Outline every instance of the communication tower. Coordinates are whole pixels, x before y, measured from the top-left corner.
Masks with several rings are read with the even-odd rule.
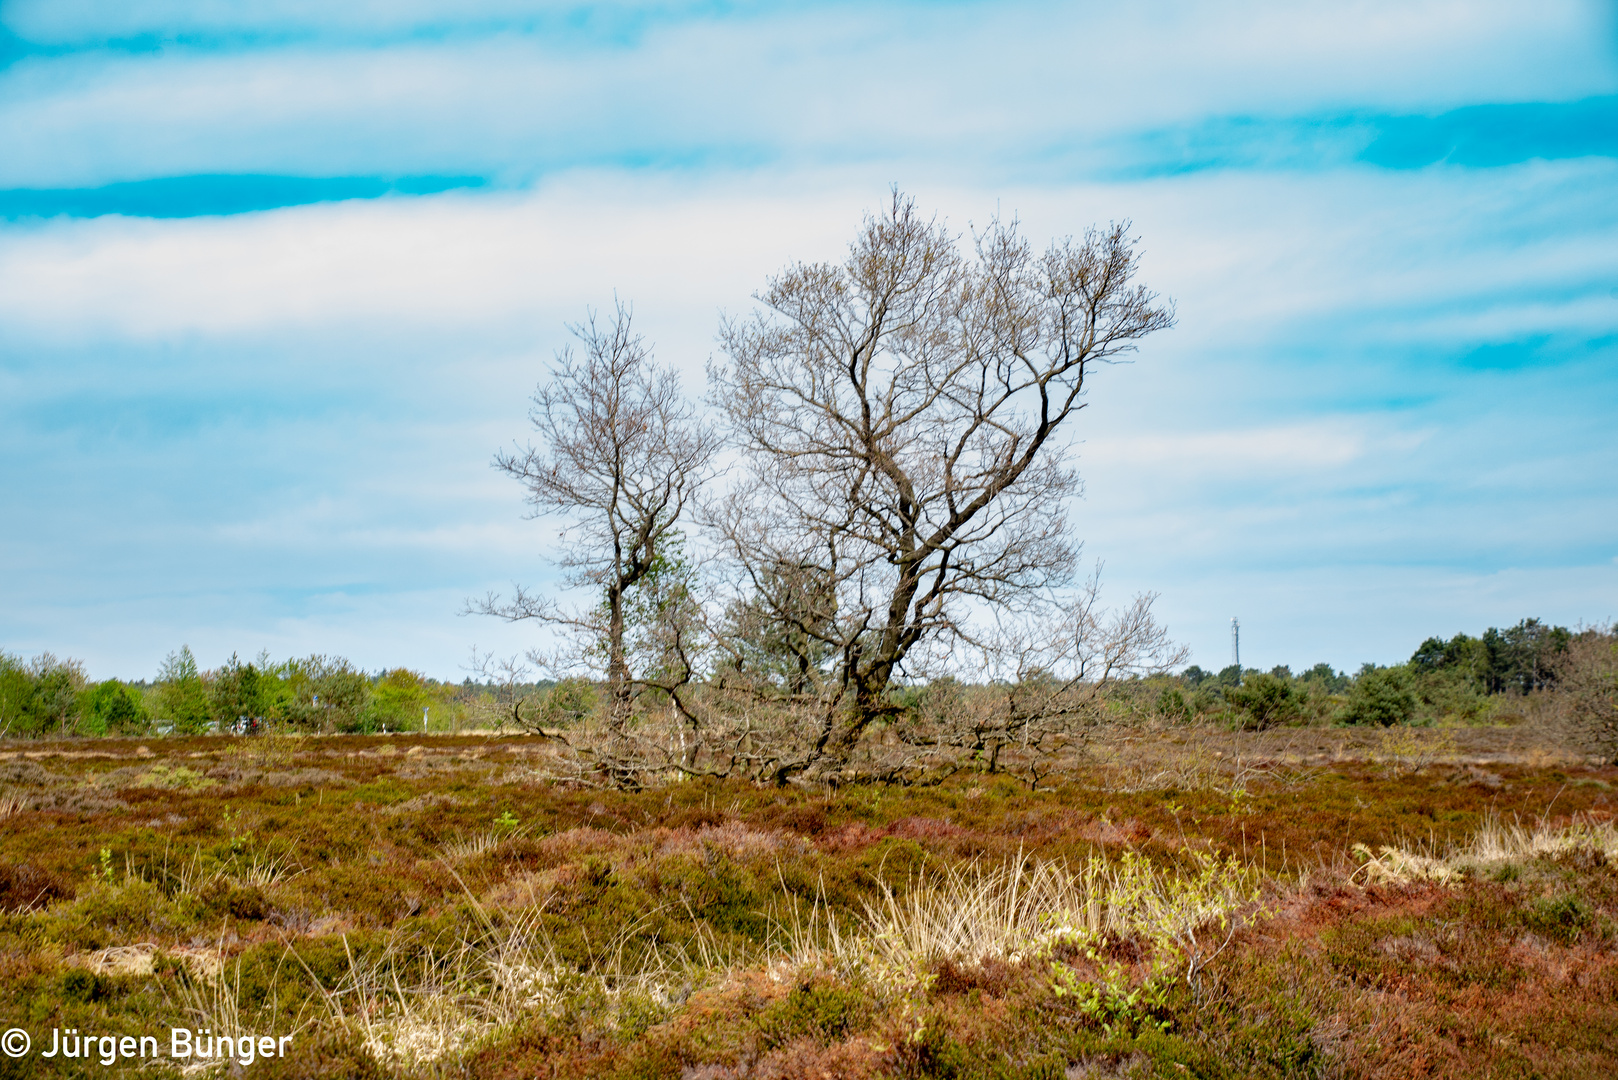
[[[1237,618],[1233,616],[1231,622],[1232,664],[1236,667],[1239,680],[1241,671],[1239,640],[1239,623]]]

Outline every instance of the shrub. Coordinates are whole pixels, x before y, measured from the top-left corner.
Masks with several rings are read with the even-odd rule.
[[[1181,691],[1169,685],[1161,690],[1155,703],[1157,713],[1167,719],[1178,722],[1189,722],[1193,717],[1192,708]]]
[[[1300,714],[1306,695],[1297,688],[1289,677],[1285,679],[1272,674],[1257,674],[1249,677],[1242,685],[1225,690],[1225,700],[1246,715],[1247,719],[1245,726],[1262,730],[1294,719]]]
[[[1359,725],[1374,724],[1386,726],[1409,722],[1416,710],[1417,700],[1409,670],[1403,666],[1387,668],[1367,664],[1362,670],[1349,691],[1347,704],[1342,717],[1345,723]]]

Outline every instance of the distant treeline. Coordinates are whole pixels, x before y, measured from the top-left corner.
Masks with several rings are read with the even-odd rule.
[[[441,682],[404,667],[368,674],[344,658],[319,654],[276,662],[264,655],[245,663],[236,656],[214,670],[200,670],[188,646],[167,657],[154,681],[88,680],[82,663],[46,653],[29,660],[0,652],[0,737],[75,735],[197,734],[230,729],[247,730],[269,725],[309,731],[358,732],[450,730],[496,722],[512,698],[544,694],[552,683]]]
[[[1301,720],[1332,720],[1348,724],[1392,724],[1449,719],[1473,721],[1485,718],[1506,697],[1556,688],[1575,644],[1598,639],[1610,643],[1612,633],[1599,629],[1574,631],[1529,618],[1508,629],[1489,628],[1478,638],[1461,632],[1450,638],[1428,637],[1403,665],[1383,666],[1367,663],[1353,676],[1322,662],[1296,675],[1285,665],[1266,672],[1229,666],[1215,673],[1193,665],[1178,676],[1190,698],[1165,693],[1163,710],[1202,714],[1228,711],[1247,726],[1264,727]]]
[[[521,723],[566,725],[586,718],[603,699],[602,686],[583,679],[523,681],[513,677],[442,682],[403,667],[367,674],[343,658],[317,654],[299,659],[242,661],[236,656],[214,670],[200,670],[189,648],[181,647],[150,682],[89,681],[80,662],[44,654],[28,661],[0,652],[0,736],[192,734],[270,726],[317,732],[445,731],[502,726],[512,721],[512,703],[523,702]],[[1612,627],[1574,630],[1527,618],[1511,628],[1425,639],[1407,663],[1387,667],[1368,663],[1351,675],[1322,662],[1297,674],[1284,665],[1265,671],[1229,666],[1215,673],[1194,665],[1176,675],[1156,676],[1137,682],[1123,713],[1172,721],[1205,721],[1252,729],[1302,723],[1389,725],[1437,721],[1484,722],[1511,698],[1565,687],[1593,703],[1592,723],[1609,728],[1618,684],[1613,675],[1618,639]],[[901,716],[920,688],[895,690],[894,705]]]

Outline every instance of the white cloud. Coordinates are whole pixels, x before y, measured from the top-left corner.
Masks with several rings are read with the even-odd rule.
[[[1113,436],[1089,440],[1082,449],[1083,461],[1104,467],[1122,465],[1138,469],[1158,469],[1169,467],[1182,478],[1192,479],[1239,470],[1243,476],[1306,473],[1347,465],[1365,456],[1369,436],[1362,421],[1328,420],[1255,429],[1200,432],[1158,432],[1136,436]],[[1403,436],[1399,440],[1405,450],[1419,445],[1419,437]]]
[[[711,340],[719,305],[745,301],[767,273],[795,255],[827,251],[826,236],[849,236],[864,200],[857,196],[764,196],[743,190],[670,192],[662,184],[630,185],[597,174],[549,186],[534,194],[326,204],[237,217],[158,221],[106,218],[0,232],[0,319],[15,332],[57,340],[158,339],[184,334],[231,335],[377,324],[489,330],[543,317],[549,330],[619,295],[657,310],[688,310],[703,323],[702,340]]]
[[[1527,5],[1430,0],[1424,3],[1291,4],[1023,5],[797,7],[722,19],[700,12],[662,24],[623,48],[587,48],[543,32],[403,40],[382,48],[316,40],[219,51],[180,47],[126,57],[97,53],[24,59],[0,75],[0,186],[75,186],[154,175],[216,171],[373,172],[475,171],[525,179],[550,168],[649,159],[940,160],[980,172],[996,161],[1034,162],[1056,150],[1141,128],[1227,114],[1292,115],[1322,109],[1441,109],[1476,101],[1570,99],[1614,90],[1618,75],[1602,9],[1582,0]],[[230,4],[181,10],[168,5],[134,21],[155,26],[235,24]],[[297,16],[274,7],[241,19],[242,28]],[[18,26],[44,25],[48,5],[12,15]]]

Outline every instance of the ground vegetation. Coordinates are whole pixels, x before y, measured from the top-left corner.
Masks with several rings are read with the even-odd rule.
[[[294,1034],[289,1058],[215,1062],[191,1072],[272,1077],[985,1077],[1152,1076],[1249,1077],[1596,1076],[1618,1069],[1609,1033],[1618,1023],[1618,776],[1529,726],[1272,728],[1258,731],[1138,719],[1054,754],[1058,767],[1036,787],[1004,771],[960,772],[940,783],[770,787],[739,780],[688,779],[634,792],[566,780],[566,750],[551,738],[514,734],[216,736],[0,742],[0,959],[7,985],[0,1026],[134,1036],[181,1025],[222,1034]],[[49,1062],[0,1060],[0,1076],[107,1075],[96,1058]]]

